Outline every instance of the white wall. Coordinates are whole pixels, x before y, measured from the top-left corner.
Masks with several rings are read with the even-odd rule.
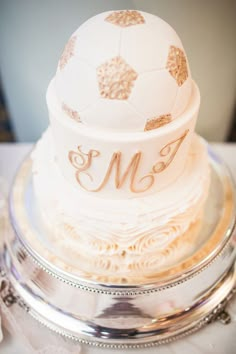
[[[197,128],[200,133],[210,140],[220,140],[225,139],[234,108],[236,85],[236,5],[235,0],[129,0],[83,0],[0,0],[0,70],[9,109],[17,137],[21,141],[33,141],[37,139],[48,124],[48,120],[45,99],[45,92],[49,81],[54,74],[58,59],[69,36],[81,23],[93,15],[106,10],[131,8],[138,9],[153,13],[163,18],[173,26],[183,41],[190,62],[192,74],[200,87],[202,98],[201,110]]]

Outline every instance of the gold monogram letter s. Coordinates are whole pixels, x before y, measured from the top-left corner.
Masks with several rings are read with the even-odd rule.
[[[111,175],[113,168],[115,169],[115,185],[116,189],[120,189],[124,183],[130,173],[130,190],[135,193],[143,192],[149,189],[153,185],[154,181],[154,177],[151,173],[145,176],[139,180],[139,184],[145,180],[149,181],[144,187],[139,189],[135,185],[135,179],[141,157],[141,151],[134,154],[130,162],[123,175],[121,177],[121,170],[120,166],[121,162],[121,152],[117,152],[113,153],[113,154],[104,178],[98,187],[94,189],[90,189],[83,184],[80,177],[82,173],[87,175],[92,182],[93,178],[87,171],[91,165],[93,157],[97,157],[101,154],[95,150],[91,150],[87,153],[82,152],[81,147],[82,146],[78,146],[78,152],[70,151],[68,156],[72,166],[76,168],[76,177],[77,181],[82,188],[88,191],[93,192],[97,192],[104,188],[108,181]]]
[[[94,180],[93,179],[91,175],[87,172],[85,171],[90,167],[92,162],[92,158],[95,157],[99,156],[100,154],[99,152],[95,150],[91,150],[90,149],[88,153],[86,153],[81,150],[81,146],[78,146],[78,152],[70,151],[69,152],[68,156],[72,166],[76,168],[76,178],[78,182],[81,186],[82,187],[87,190],[87,188],[83,186],[83,185],[80,180],[80,174],[83,173],[87,175],[92,182]]]

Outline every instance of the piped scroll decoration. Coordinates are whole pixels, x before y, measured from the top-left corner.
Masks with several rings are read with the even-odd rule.
[[[94,188],[90,188],[82,182],[81,177],[84,173],[92,183],[95,179],[88,170],[91,166],[94,158],[98,157],[102,154],[96,150],[90,150],[86,153],[82,151],[82,147],[78,145],[78,151],[69,151],[68,157],[71,164],[76,170],[75,176],[78,183],[84,190],[91,192],[98,192],[105,188],[112,175],[114,175],[114,184],[116,189],[121,189],[130,175],[129,184],[129,188],[132,193],[141,193],[150,189],[155,182],[155,175],[164,171],[171,163],[175,157],[182,143],[190,130],[186,130],[179,138],[172,141],[167,144],[159,151],[159,156],[166,159],[158,161],[153,165],[151,171],[142,177],[138,179],[138,171],[143,155],[141,151],[136,152],[132,157],[122,175],[121,168],[122,153],[119,151],[112,154],[108,167],[102,180],[98,186]]]

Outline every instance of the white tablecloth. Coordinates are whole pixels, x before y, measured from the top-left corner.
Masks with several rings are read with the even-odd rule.
[[[228,307],[232,320],[231,324],[227,325],[223,325],[217,322],[206,327],[194,334],[172,343],[164,346],[159,346],[158,348],[134,350],[109,350],[99,349],[82,346],[81,354],[117,353],[115,354],[133,353],[152,354],[156,353],[163,354],[182,354],[186,353],[197,354],[236,354],[236,298]],[[22,160],[32,147],[32,144],[0,144],[0,176],[6,179],[8,184],[10,184],[18,166]],[[236,144],[212,144],[215,150],[224,160],[230,169],[236,181]],[[24,349],[19,342],[5,334],[4,342],[0,344],[0,354],[24,354]]]

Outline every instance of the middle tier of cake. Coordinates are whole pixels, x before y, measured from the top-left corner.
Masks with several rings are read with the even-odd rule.
[[[87,278],[102,281],[109,279],[110,281],[129,282],[129,276],[146,280],[160,270],[175,264],[193,249],[199,232],[205,201],[207,197],[210,177],[206,144],[199,136],[195,135],[193,139],[183,173],[169,186],[156,193],[143,197],[127,199],[110,199],[98,197],[98,194],[88,193],[82,191],[67,181],[60,171],[55,155],[53,139],[49,128],[37,145],[32,154],[34,190],[44,231],[55,252],[65,263],[78,269],[78,274]]]

